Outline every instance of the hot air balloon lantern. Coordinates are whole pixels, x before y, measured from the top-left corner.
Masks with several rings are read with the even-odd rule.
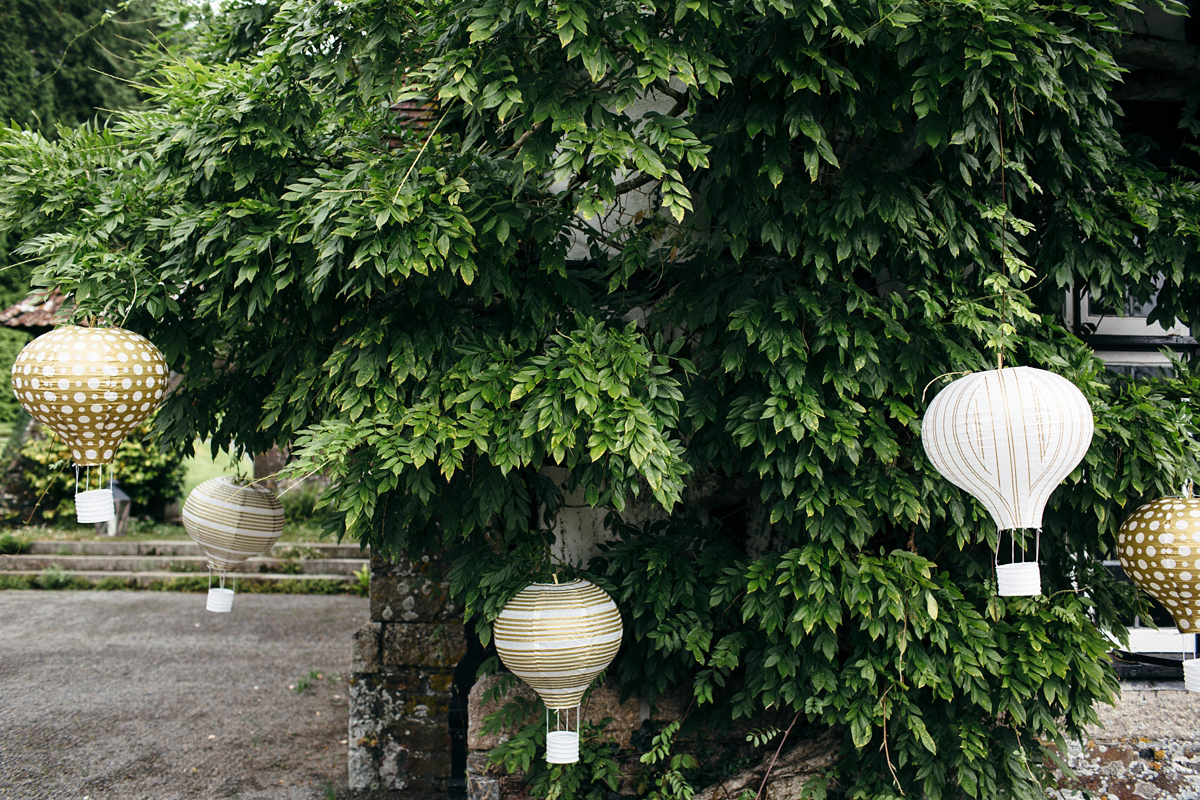
[[[493,624],[493,636],[500,659],[506,667],[529,685],[543,700],[547,708],[547,762],[554,764],[573,763],[579,760],[579,706],[584,694],[593,681],[613,660],[622,641],[622,620],[616,604],[603,590],[587,580],[577,579],[564,583],[534,583],[524,588],[505,605]],[[551,710],[556,718],[552,730],[549,719]]]
[[[210,585],[206,608],[215,612],[231,612],[234,592],[225,587],[226,573],[236,568],[247,559],[268,549],[278,540],[284,526],[284,512],[278,497],[269,489],[250,483],[243,483],[229,476],[220,476],[205,481],[194,488],[186,498],[182,511],[182,520],[185,530],[207,555],[210,572]],[[211,587],[211,570],[218,572],[219,586]]]
[[[33,340],[21,350],[11,370],[11,384],[19,402],[32,417],[51,429],[68,444],[76,469],[76,519],[82,523],[109,521],[115,517],[111,466],[106,487],[102,467],[112,462],[119,443],[159,405],[167,386],[168,372],[163,354],[142,335],[119,328],[64,325]]]
[[[1200,634],[1200,499],[1194,498],[1189,484],[1181,497],[1165,497],[1140,506],[1122,525],[1118,533],[1118,559],[1129,578],[1166,608],[1181,634]],[[1183,662],[1185,689],[1200,693],[1200,659],[1186,657]]]
[[[1051,372],[1029,367],[1011,367],[971,374],[953,381],[932,400],[922,422],[922,444],[934,467],[948,480],[978,499],[991,514],[999,531],[1033,530],[1033,560],[1029,561],[1028,534],[1013,533],[1008,548],[998,545],[996,556],[998,594],[1008,596],[1041,594],[1041,583],[1038,556],[1044,508],[1051,493],[1083,459],[1092,440],[1094,424],[1090,406],[1080,390],[1068,380]],[[1007,549],[1013,562],[1000,564],[1000,554]]]

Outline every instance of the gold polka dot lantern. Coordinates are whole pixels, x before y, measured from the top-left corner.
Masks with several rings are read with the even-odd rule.
[[[220,476],[203,482],[189,493],[182,510],[182,523],[190,537],[198,543],[207,556],[210,569],[218,572],[220,579],[219,587],[210,587],[206,609],[216,612],[231,612],[234,592],[224,586],[226,572],[235,568],[247,559],[268,549],[277,541],[283,529],[285,516],[281,503],[274,493],[259,485],[241,483],[229,476]]]
[[[159,405],[168,383],[168,369],[162,353],[144,336],[119,328],[94,328],[65,325],[35,339],[20,352],[12,368],[11,383],[18,400],[33,418],[50,428],[67,443],[76,466],[84,469],[83,491],[75,495],[78,522],[99,522],[114,518],[110,472],[108,488],[88,489],[92,479],[102,486],[102,474],[91,475],[88,469],[111,463],[119,443]]]
[[[620,647],[623,631],[621,616],[614,601],[601,589],[589,581],[577,579],[566,583],[535,583],[524,588],[505,605],[493,624],[493,636],[499,657],[506,667],[529,685],[543,700],[548,710],[555,710],[555,729],[547,731],[547,763],[573,763],[579,760],[579,705],[584,694],[598,674],[610,664]]]
[[[1200,500],[1192,497],[1166,497],[1142,505],[1122,525],[1118,534],[1118,557],[1123,568],[1132,581],[1165,607],[1171,615],[1181,633],[1200,633]],[[1185,683],[1189,691],[1200,691],[1200,660],[1190,659],[1184,661]]]

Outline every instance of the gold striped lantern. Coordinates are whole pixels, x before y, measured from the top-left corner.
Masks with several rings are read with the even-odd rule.
[[[1200,633],[1200,499],[1187,496],[1162,498],[1140,506],[1122,525],[1118,534],[1118,557],[1123,568],[1134,584],[1143,589],[1169,611],[1180,633]],[[1185,686],[1189,691],[1200,692],[1200,659],[1184,659]]]
[[[572,763],[579,760],[579,705],[584,694],[598,674],[610,664],[619,649],[622,638],[622,621],[615,602],[601,589],[589,581],[577,579],[566,583],[535,583],[524,588],[505,605],[493,624],[493,636],[500,659],[507,668],[527,683],[555,713],[555,729],[547,731],[547,763]],[[574,724],[570,718],[574,709]]]
[[[1037,559],[1044,508],[1051,493],[1082,460],[1090,445],[1095,425],[1088,401],[1073,383],[1054,373],[1030,367],[1014,367],[975,373],[953,381],[932,400],[922,422],[922,443],[931,463],[945,478],[977,498],[991,514],[999,530],[1034,529],[1033,561],[1028,560],[1026,537],[1010,537],[1010,563],[1001,564],[1001,546],[995,555],[999,595],[1036,595],[1041,593],[1040,571]]]
[[[93,328],[64,325],[35,339],[24,347],[12,366],[11,383],[18,400],[33,418],[50,428],[67,443],[76,467],[76,506],[78,522],[102,522],[115,518],[111,468],[107,488],[103,486],[103,465],[111,463],[119,443],[159,405],[167,386],[168,372],[163,354],[144,336],[119,328]],[[79,469],[83,467],[83,491],[79,491]],[[93,477],[98,488],[90,489]]]
[[[235,568],[247,559],[268,549],[278,540],[284,526],[284,511],[276,495],[268,489],[252,484],[241,484],[229,476],[220,476],[201,483],[189,493],[182,510],[183,525],[191,538],[197,542],[208,557],[209,568],[219,573],[219,587],[210,587],[206,609],[217,612],[231,611],[234,592],[224,586],[226,572]]]

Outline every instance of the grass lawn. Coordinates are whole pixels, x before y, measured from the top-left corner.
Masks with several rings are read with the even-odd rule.
[[[195,455],[185,459],[186,475],[180,500],[181,504],[194,487],[209,479],[223,475],[234,475],[238,473],[238,461],[229,449],[219,450],[214,457],[210,443],[198,439],[194,445]],[[248,476],[253,475],[253,460],[245,455],[241,460],[241,474]]]
[[[4,531],[18,538],[30,541],[60,541],[109,540],[107,535],[97,535],[93,525],[87,524],[70,525],[70,524],[55,526],[38,525],[18,526]],[[126,535],[120,539],[126,541],[153,540],[185,540],[189,538],[182,525],[155,522],[147,520],[131,520]],[[286,522],[279,542],[307,543],[336,540],[324,538],[320,526],[307,522],[296,523]]]

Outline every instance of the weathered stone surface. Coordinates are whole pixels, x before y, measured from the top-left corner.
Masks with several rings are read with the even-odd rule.
[[[450,601],[440,560],[428,557],[412,561],[388,562],[373,557],[370,601],[372,622],[359,630],[354,639],[354,674],[351,680],[349,759],[350,785],[352,789],[403,789],[407,798],[446,797],[452,772],[449,715],[454,670],[465,654],[467,645],[459,607]]]
[[[434,622],[455,620],[461,617],[461,608],[449,598],[448,584],[444,579],[441,561],[425,557],[426,560],[394,562],[373,558],[371,563],[372,577],[370,604],[372,620],[382,622]]]
[[[1183,691],[1181,683],[1164,682],[1159,684],[1123,684],[1120,698],[1114,706],[1099,705],[1095,708],[1101,724],[1089,729],[1086,742],[1069,742],[1065,760],[1075,773],[1075,779],[1060,778],[1059,786],[1048,795],[1061,800],[1081,800],[1086,797],[1125,800],[1137,798],[1157,798],[1161,800],[1194,800],[1200,796],[1200,730],[1195,723],[1200,711],[1200,695]]]
[[[632,736],[652,714],[649,704],[635,697],[622,702],[615,690],[605,684],[592,690],[582,710],[583,719],[597,721],[612,717],[612,721],[604,730],[604,734],[622,749],[630,747]],[[485,717],[500,708],[506,700],[483,703],[484,694],[503,680],[510,680],[511,676],[492,675],[481,678],[472,688],[469,696],[467,748],[469,752],[489,750],[504,742],[510,734],[508,731],[484,736],[482,728]],[[659,700],[653,710],[653,717],[661,719],[673,719],[682,715],[688,704],[681,698],[665,698]],[[534,697],[532,690],[523,683],[518,683],[508,696]]]
[[[840,736],[832,731],[827,731],[819,737],[799,742],[776,760],[773,752],[756,766],[738,773],[719,783],[705,788],[696,794],[694,800],[723,800],[730,797],[737,797],[746,791],[756,793],[763,785],[762,796],[765,800],[790,800],[801,796],[801,791],[806,783],[836,761]],[[768,779],[763,786],[764,775]]]
[[[436,753],[420,751],[409,751],[408,756],[406,770],[410,778],[418,778],[447,780],[452,768],[451,757],[448,750],[444,753]]]
[[[1122,687],[1121,697],[1114,706],[1099,705],[1095,708],[1102,728],[1093,734],[1104,740],[1117,740],[1147,736],[1156,739],[1174,739],[1196,741],[1200,738],[1195,721],[1200,717],[1200,693],[1182,691],[1177,688],[1139,688],[1127,685]]]
[[[383,629],[381,661],[384,666],[418,666],[453,670],[466,653],[466,641],[463,624],[456,622],[433,623],[387,624]]]
[[[490,772],[486,754],[481,753],[469,753],[467,760],[467,800],[501,800],[501,781]]]
[[[1060,776],[1059,787],[1049,792],[1050,797],[1066,800],[1081,800],[1086,797],[1130,799],[1137,798],[1158,798],[1162,800],[1193,800],[1200,796],[1200,760],[1195,753],[1197,743],[1172,740],[1148,740],[1144,738],[1130,738],[1118,741],[1089,741],[1081,745],[1077,743],[1069,744],[1066,761],[1075,773],[1074,779]]]
[[[410,667],[384,666],[376,672],[361,676],[381,683],[389,692],[417,696],[436,695],[445,698],[449,697],[452,687],[453,673],[443,669],[432,669],[420,666]]]
[[[350,683],[349,760],[349,783],[353,789],[379,788],[412,791],[444,791],[452,768],[447,714],[449,698],[445,693],[398,690],[395,679],[399,676],[407,685],[428,686],[428,682],[416,669],[403,671],[398,675],[374,674],[356,674]]]
[[[378,623],[368,622],[354,634],[352,649],[352,671],[356,673],[368,673],[377,672],[381,669],[380,650],[382,634],[382,628]]]
[[[429,718],[409,718],[388,727],[386,732],[392,738],[405,743],[409,750],[441,754],[449,758],[451,750],[451,743],[449,729],[445,720]]]

